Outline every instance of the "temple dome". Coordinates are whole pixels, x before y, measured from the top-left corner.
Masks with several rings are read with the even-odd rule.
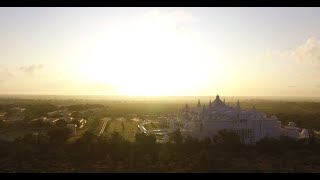
[[[288,126],[293,127],[297,126],[296,125],[293,121],[290,121],[288,124]]]
[[[217,95],[216,98],[212,103],[212,107],[217,108],[222,107],[226,107],[226,106],[221,100],[219,97],[219,95]]]
[[[300,138],[309,138],[309,134],[307,129],[303,129],[300,134]]]
[[[277,116],[273,115],[271,117],[272,120],[277,120],[278,119]]]

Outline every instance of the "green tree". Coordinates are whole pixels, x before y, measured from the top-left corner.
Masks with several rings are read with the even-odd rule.
[[[177,130],[170,134],[169,136],[171,141],[175,142],[177,144],[182,144],[183,140],[183,137],[181,133],[180,129],[177,129]]]
[[[87,144],[91,144],[97,142],[97,138],[98,138],[94,133],[86,131],[82,136],[82,137],[77,140],[77,142],[79,142]]]
[[[196,138],[189,136],[188,135],[185,139],[184,143],[183,141],[182,149],[185,153],[190,154],[194,154],[198,152],[196,151],[199,151],[201,146],[200,145],[199,140]]]
[[[29,125],[31,126],[31,128],[39,129],[40,128],[47,128],[53,126],[48,122],[44,122],[43,120],[39,119],[40,120],[31,121]]]
[[[71,135],[72,134],[72,130],[68,128],[54,127],[56,128],[53,128],[48,131],[49,141],[53,144],[61,145],[64,144]]]
[[[78,120],[75,119],[70,122],[72,124],[76,124],[78,128],[79,127],[80,127],[81,124],[80,123]]]
[[[229,130],[220,130],[217,135],[214,135],[212,139],[213,139],[213,143],[218,146],[216,147],[222,148],[226,150],[233,150],[238,151],[240,147],[244,146],[243,145],[240,140],[240,138],[236,133]]]
[[[149,154],[154,158],[155,158],[158,151],[158,145],[156,141],[156,136],[152,134],[138,133],[135,136],[135,141],[138,148],[141,154]]]
[[[60,127],[66,127],[68,123],[64,120],[63,119],[59,119],[56,123],[57,126]]]

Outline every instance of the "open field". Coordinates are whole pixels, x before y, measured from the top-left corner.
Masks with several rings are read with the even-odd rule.
[[[138,130],[138,126],[137,128],[138,122],[135,121],[122,118],[117,118],[112,120],[111,120],[109,125],[108,128],[105,129],[104,135],[109,136],[113,133],[116,132],[120,133],[120,135],[127,139],[131,141],[134,141],[135,137],[135,134]]]
[[[57,106],[57,107],[69,105],[88,104],[100,104],[104,106],[103,114],[98,113],[89,115],[88,116],[93,117],[93,120],[88,121],[88,131],[93,132],[97,131],[100,124],[98,119],[108,116],[112,118],[122,117],[130,119],[144,115],[149,115],[150,120],[153,120],[158,116],[162,114],[173,113],[177,113],[187,102],[191,107],[196,105],[198,99],[200,99],[202,105],[207,105],[210,97],[186,97],[184,100],[183,97],[171,98],[166,97],[162,99],[160,98],[141,98],[138,100],[130,98],[126,99],[119,99],[115,98],[111,99],[101,99],[97,98],[89,99],[66,99],[68,98],[63,99],[55,98],[47,99],[39,97],[32,99],[24,98],[2,97],[0,100],[0,111],[6,111],[11,108],[19,106],[27,108],[26,112],[34,106],[37,108],[43,104],[47,104]],[[258,112],[263,112],[270,116],[274,114],[279,118],[283,125],[287,124],[289,121],[293,121],[300,127],[320,131],[320,102],[314,101],[306,97],[304,102],[302,97],[293,102],[293,99],[279,98],[244,98],[240,98],[240,106],[246,110],[250,110],[254,104]],[[122,125],[117,122],[114,124],[110,123],[110,132],[115,131],[122,133]],[[238,97],[221,97],[221,99],[226,99],[226,103],[229,103],[230,106],[235,106]],[[50,106],[48,108],[55,108]],[[47,109],[43,109],[45,112]]]
[[[29,128],[28,121],[35,117],[44,116],[49,112],[59,109],[61,102],[75,106],[73,111],[77,111],[76,115],[87,120],[87,124],[81,129],[77,131],[77,136],[69,138],[66,144],[58,146],[50,141],[46,141],[40,146],[31,143],[26,139],[20,142],[9,144],[2,144],[2,150],[0,147],[1,162],[6,165],[0,167],[1,172],[12,172],[16,171],[27,172],[319,172],[319,143],[309,144],[284,144],[289,142],[263,144],[258,147],[231,148],[229,152],[217,145],[212,144],[208,146],[205,142],[187,141],[181,145],[151,144],[147,145],[135,142],[135,134],[138,130],[139,120],[146,120],[151,123],[144,124],[145,128],[150,131],[163,128],[156,122],[158,116],[170,113],[177,113],[187,102],[191,107],[196,105],[197,99],[181,101],[119,101],[97,100],[26,100],[2,100],[0,104],[0,110],[5,112],[17,106],[26,108],[26,113],[20,116],[31,116],[16,124],[1,124],[2,131],[7,133],[7,138],[15,138],[28,133],[25,128]],[[257,111],[266,113],[268,117],[273,114],[277,115],[284,125],[293,120],[300,127],[320,131],[320,103],[308,101],[292,101],[274,100],[248,99],[240,101],[240,106],[246,110],[250,110],[254,104]],[[105,123],[104,136],[111,136],[112,133],[117,132],[123,137],[131,142],[118,142],[119,146],[109,146],[110,139],[106,138],[101,143],[96,137],[82,136],[86,131],[98,135]],[[77,139],[86,141],[93,138],[89,145],[85,143],[74,143]],[[226,101],[229,105],[234,106],[237,100]],[[156,152],[158,153],[154,159],[150,160],[151,155]],[[111,117],[106,124],[105,117]],[[202,104],[207,104],[205,100],[201,100]],[[316,134],[316,142],[320,136]],[[25,157],[27,153],[32,155]],[[269,148],[265,147],[279,147],[277,148]],[[62,163],[66,167],[61,167]],[[149,155],[145,156],[146,151]]]

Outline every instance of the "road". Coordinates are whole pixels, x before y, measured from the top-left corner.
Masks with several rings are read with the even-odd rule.
[[[103,119],[103,124],[98,136],[102,135],[104,133],[105,129],[105,128],[107,124],[110,119],[111,118],[103,118],[102,121]]]
[[[313,130],[314,133],[320,135],[320,132],[315,130]]]
[[[147,131],[145,127],[144,128],[143,124],[138,124],[140,125],[137,125],[141,132],[146,133],[147,133]]]

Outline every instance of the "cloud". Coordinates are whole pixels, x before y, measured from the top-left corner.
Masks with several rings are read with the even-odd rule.
[[[288,87],[293,88],[297,87],[294,85],[289,85]]]
[[[43,69],[44,66],[41,64],[37,65],[23,66],[22,66],[19,68],[20,70],[29,74],[33,75],[39,71],[39,70]]]
[[[147,11],[145,14],[146,18],[147,18],[150,20],[155,20],[162,21],[179,23],[184,22],[195,22],[198,20],[193,15],[184,10],[180,9],[176,9],[162,10],[155,9],[153,10]]]
[[[190,13],[184,10],[180,9],[172,9],[166,10],[152,9],[154,10],[147,11],[144,15],[145,24],[150,24],[155,23],[166,24],[171,26],[175,28],[176,31],[181,32],[188,32],[192,31],[192,30],[190,25],[194,23],[198,22],[198,19]]]
[[[1,83],[11,78],[14,78],[16,74],[15,73],[14,71],[7,68],[3,68],[5,69],[1,69],[0,72],[0,81]]]
[[[320,64],[320,41],[315,38],[311,37],[312,38],[309,38],[302,44],[296,48],[292,50],[282,51],[277,51],[275,50],[266,52],[264,55],[265,60],[266,59],[281,59],[285,60],[286,59],[290,60],[294,60],[300,63],[307,64],[315,65],[316,64]]]
[[[320,64],[320,41],[315,38],[309,38],[305,43],[301,45],[292,52],[292,55],[295,59],[296,60],[301,63],[318,64]]]

